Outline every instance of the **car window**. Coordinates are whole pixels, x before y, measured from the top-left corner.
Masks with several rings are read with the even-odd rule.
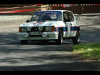
[[[29,20],[32,21],[38,21],[40,19],[41,15],[39,14],[37,15],[33,15],[31,19]]]
[[[31,19],[31,21],[35,21],[48,20],[59,20],[57,21],[62,20],[61,16],[62,18],[62,13],[59,11],[42,11],[40,12],[36,12]]]
[[[68,12],[64,12],[63,15],[64,22],[68,22],[69,21]]]
[[[62,14],[60,14],[58,18],[58,21],[62,21]]]
[[[70,12],[68,12],[70,20],[70,21],[74,21],[74,18],[72,13]]]
[[[56,19],[57,18],[56,14],[51,14],[51,19]]]
[[[35,20],[39,20],[40,15],[38,15],[33,19]]]

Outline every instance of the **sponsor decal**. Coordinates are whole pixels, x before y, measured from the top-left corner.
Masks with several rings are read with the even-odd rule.
[[[34,23],[34,25],[37,25],[37,23]]]
[[[38,25],[41,25],[43,23],[38,23]]]
[[[35,23],[32,25],[41,25],[43,23],[39,22],[41,23]]]

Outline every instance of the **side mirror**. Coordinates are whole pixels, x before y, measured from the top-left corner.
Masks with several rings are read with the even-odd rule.
[[[77,15],[76,18],[76,20],[80,20],[81,19],[80,16],[82,15]]]
[[[26,23],[30,22],[28,21],[30,20],[26,20]]]

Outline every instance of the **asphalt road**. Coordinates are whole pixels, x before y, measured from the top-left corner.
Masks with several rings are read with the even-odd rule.
[[[79,59],[77,55],[71,51],[73,51],[73,48],[72,48],[74,44],[73,45],[72,40],[64,40],[63,45],[56,45],[56,43],[52,41],[53,42],[49,42],[45,43],[38,41],[32,42],[28,41],[30,42],[26,45],[20,44],[20,40],[19,42],[17,34],[18,32],[18,28],[20,24],[26,22],[24,21],[30,17],[26,18],[26,16],[23,21],[21,18],[16,20],[7,21],[5,22],[2,18],[2,21],[0,23],[0,71],[89,71],[100,70],[99,65],[97,65],[95,61],[87,61],[83,59]],[[78,20],[79,23],[81,28],[81,42],[79,43],[100,43],[100,28],[99,24],[100,24],[99,20],[100,18],[97,16],[92,18],[90,17],[81,17],[81,20]],[[10,23],[7,23],[8,22]]]

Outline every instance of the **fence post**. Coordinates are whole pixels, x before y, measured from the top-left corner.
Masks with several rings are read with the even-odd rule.
[[[83,3],[82,5],[81,12],[82,10],[81,14],[83,14]]]
[[[82,19],[80,17],[83,11],[82,10],[81,4],[78,4],[78,13],[76,14],[78,14],[76,18],[79,19],[77,18]]]

